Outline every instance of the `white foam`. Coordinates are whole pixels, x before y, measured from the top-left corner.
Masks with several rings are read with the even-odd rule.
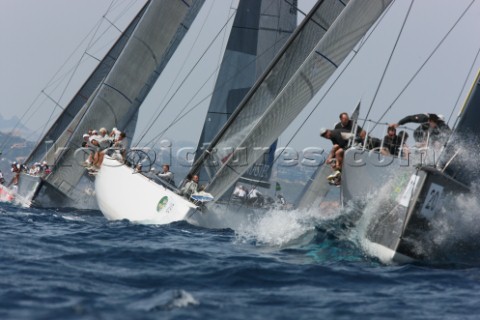
[[[179,290],[174,293],[174,294],[171,301],[168,302],[166,306],[168,308],[183,308],[200,304],[199,301],[194,298],[193,295],[188,292],[184,290]]]
[[[248,222],[241,225],[235,230],[239,240],[244,241],[255,241],[257,244],[269,246],[282,247],[308,242],[314,235],[315,226],[327,219],[332,219],[336,215],[332,213],[333,207],[329,210],[326,207],[322,208],[314,208],[306,210],[272,210],[260,215],[256,216]],[[339,210],[337,205],[334,213],[338,213]]]

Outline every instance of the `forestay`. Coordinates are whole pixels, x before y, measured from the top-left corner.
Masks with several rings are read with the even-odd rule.
[[[222,163],[219,159],[219,154],[214,154],[218,147],[230,144],[230,147],[238,147],[240,142],[246,137],[254,124],[258,122],[268,107],[285,86],[289,80],[299,67],[336,18],[345,7],[345,3],[337,0],[317,1],[317,3],[268,67],[239,105],[220,132],[215,137],[207,150],[195,162],[191,171],[192,175],[197,173],[201,167],[207,168],[212,178],[220,168]],[[221,195],[234,181],[229,181],[224,185],[218,184],[217,193],[213,195],[218,199]],[[235,175],[235,179],[241,176],[243,172]],[[209,187],[213,189],[213,184]]]
[[[148,1],[135,17],[103,58],[89,77],[71,100],[63,110],[57,119],[38,143],[24,162],[29,163],[39,162],[45,154],[45,142],[50,140],[55,143],[50,147],[52,154],[56,150],[65,146],[57,141],[60,136],[67,128],[72,121],[80,112],[97,87],[110,71],[124,48],[133,31],[144,14],[148,4]]]
[[[49,183],[68,196],[73,190],[84,173],[84,168],[79,165],[78,152],[76,152],[82,141],[82,134],[93,128],[105,127],[109,129],[116,127],[122,129],[137,112],[139,107],[190,26],[205,0],[176,1],[172,0],[153,0],[148,7],[111,71],[101,85],[98,93],[76,129],[72,132],[66,131],[62,134],[69,136],[68,149],[61,155],[56,164],[57,168],[47,179]]]
[[[262,74],[296,27],[296,8],[286,1],[270,0],[243,0],[239,3],[229,38],[216,82],[214,91],[197,149],[196,160],[204,149],[220,130],[253,85],[258,77]],[[207,172],[202,169],[200,173],[200,184],[208,183],[209,179]],[[268,179],[268,175],[261,178]]]
[[[328,30],[315,45],[313,50],[308,50],[308,45],[302,46],[294,39],[269,71],[267,76],[256,86],[251,94],[244,100],[245,104],[240,112],[215,145],[216,149],[211,156],[220,167],[208,188],[209,192],[217,198],[225,192],[248,168],[249,164],[253,164],[262,154],[262,148],[271,144],[287,127],[303,109],[343,61],[358,42],[391,2],[391,0],[372,0],[368,1],[352,0],[333,23]],[[303,51],[309,52],[309,56],[295,63],[296,55]]]

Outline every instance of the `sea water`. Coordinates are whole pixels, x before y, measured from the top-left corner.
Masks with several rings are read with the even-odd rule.
[[[480,266],[457,263],[431,264],[384,265],[366,254],[361,245],[362,230],[348,218],[348,213],[334,207],[301,211],[271,212],[240,230],[201,228],[182,222],[159,226],[134,224],[127,221],[109,222],[98,212],[25,209],[0,203],[0,319],[388,319],[477,319],[480,296]]]

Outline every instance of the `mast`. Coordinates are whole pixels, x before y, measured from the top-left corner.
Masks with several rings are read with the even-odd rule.
[[[24,162],[28,163],[41,161],[45,153],[45,142],[51,140],[55,143],[49,148],[55,150],[65,145],[56,142],[60,136],[86,103],[89,98],[93,93],[100,83],[110,71],[126,44],[131,35],[144,13],[150,1],[149,0],[137,14],[113,45],[88,78],[63,110],[57,119],[41,139]]]
[[[80,164],[82,160],[77,158],[76,150],[80,147],[82,135],[91,128],[105,127],[109,129],[116,127],[122,131],[131,118],[135,116],[139,107],[183,38],[203,4],[204,0],[175,1],[171,0],[154,0],[149,3],[145,13],[142,17],[113,67],[104,80],[100,84],[98,93],[94,98],[90,106],[74,131],[64,131],[62,135],[66,135],[68,139],[67,148],[58,158],[55,169],[46,179],[46,188],[54,188],[72,199],[77,184],[86,171]]]
[[[288,80],[306,57],[343,9],[345,5],[339,1],[331,0],[318,1],[307,16],[297,28],[287,42],[257,81],[236,109],[222,128],[211,142],[209,146],[193,164],[190,174],[195,174],[199,172],[200,168],[207,167],[213,177],[218,170],[220,165],[211,154],[215,152],[217,144],[223,140],[230,127],[234,124],[237,118],[241,118],[245,113],[254,123],[261,116],[267,107],[285,86]],[[250,105],[256,102],[255,100],[259,100],[255,109]],[[248,133],[239,131],[238,134],[243,137]],[[254,110],[259,110],[256,114]]]
[[[295,38],[286,46],[284,50],[264,76],[249,93],[242,103],[242,107],[230,125],[224,128],[215,143],[216,150],[211,149],[209,157],[213,159],[218,169],[207,190],[218,199],[248,168],[249,164],[254,163],[262,154],[255,151],[254,147],[269,146],[290,124],[320,89],[386,8],[392,0],[372,0],[368,1],[352,0],[341,12],[336,19],[331,20],[318,43],[308,39],[303,47],[301,42]],[[305,50],[308,54],[295,63],[296,56]],[[318,6],[309,20],[317,14],[325,14]],[[335,5],[324,0],[321,4]],[[324,21],[316,18],[315,22]],[[309,35],[301,33],[305,38]],[[330,12],[327,17],[333,17]]]
[[[258,77],[262,74],[270,62],[285,43],[296,26],[296,8],[284,1],[270,0],[241,0],[238,6],[235,18],[219,71],[212,98],[198,145],[195,159],[199,158],[204,149],[222,127],[253,85]],[[203,167],[200,173],[200,184],[205,184],[209,181],[207,171]]]

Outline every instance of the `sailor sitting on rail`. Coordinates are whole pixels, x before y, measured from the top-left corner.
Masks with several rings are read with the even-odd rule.
[[[353,125],[354,125],[353,121],[349,118],[348,113],[344,112],[342,112],[339,116],[340,122],[337,123],[334,128],[336,130],[341,130],[345,132],[353,132]],[[356,131],[356,136],[360,137],[362,141],[365,139],[366,135],[366,131],[361,128],[363,127],[357,126]]]
[[[164,164],[162,167],[163,171],[162,172],[157,174],[158,178],[159,176],[160,178],[173,186],[175,186],[174,178],[174,174],[170,171],[170,168],[168,164]]]
[[[186,182],[182,189],[180,190],[180,194],[184,196],[188,199],[190,198],[190,196],[198,191],[198,183],[199,179],[198,175],[194,175],[190,181]]]
[[[349,141],[347,135],[351,135],[348,132],[337,129],[333,130],[322,128],[319,135],[326,139],[330,139],[333,145],[333,146],[327,158],[326,163],[331,165],[334,173],[327,177],[328,180],[333,180],[340,177],[344,154],[344,151],[348,146]]]

